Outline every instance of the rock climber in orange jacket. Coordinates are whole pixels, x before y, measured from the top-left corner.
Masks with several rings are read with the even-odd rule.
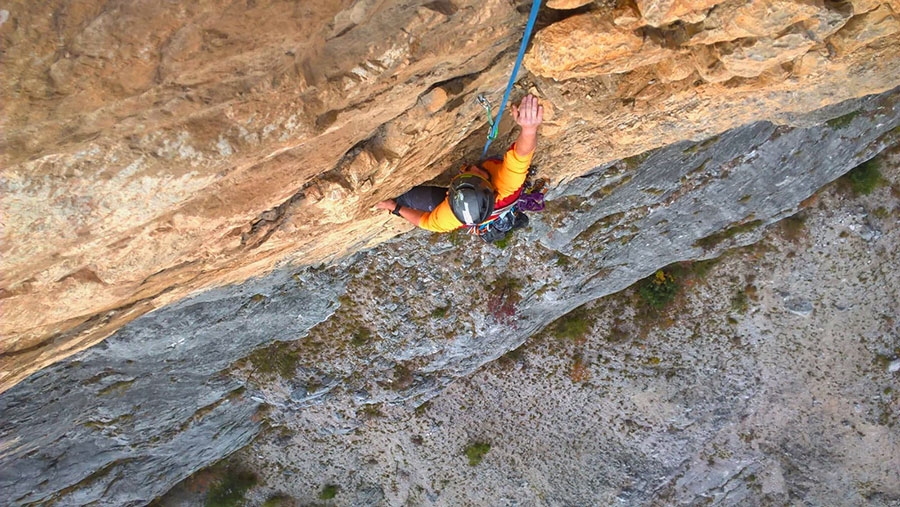
[[[507,151],[502,160],[492,159],[485,160],[480,166],[468,165],[451,182],[449,189],[431,186],[417,186],[397,198],[379,202],[375,208],[387,210],[421,228],[437,232],[448,232],[464,226],[476,226],[496,219],[498,212],[515,203],[523,187],[537,142],[537,130],[543,119],[543,108],[532,94],[524,96],[518,107],[512,106],[512,115],[521,130],[513,146]]]

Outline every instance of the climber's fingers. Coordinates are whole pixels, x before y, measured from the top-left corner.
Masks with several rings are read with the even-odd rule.
[[[543,106],[540,105],[538,99],[529,93],[521,101],[519,107],[512,106],[513,115],[516,123],[523,127],[535,127],[541,124],[543,117]]]

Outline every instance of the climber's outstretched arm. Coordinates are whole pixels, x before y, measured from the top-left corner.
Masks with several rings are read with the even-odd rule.
[[[400,208],[398,212],[401,216],[412,224],[418,227],[421,217],[427,212],[410,208],[404,206]],[[380,202],[376,204],[376,208],[391,211],[395,209],[397,202],[392,199],[388,199]]]
[[[521,128],[520,133],[516,141],[516,151],[517,155],[524,156],[531,154],[536,147],[537,139],[537,130],[543,119],[543,106],[539,105],[538,99],[532,95],[529,94],[522,98],[520,105],[511,107],[513,117],[516,122]]]

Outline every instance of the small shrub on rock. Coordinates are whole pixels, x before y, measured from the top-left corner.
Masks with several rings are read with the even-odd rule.
[[[570,373],[570,377],[573,383],[582,383],[587,382],[590,378],[590,371],[587,364],[581,355],[576,355],[573,360],[572,368]]]
[[[566,340],[571,340],[578,344],[583,343],[591,329],[593,322],[586,308],[581,306],[560,318],[554,323],[552,330],[553,334],[558,338]]]
[[[805,236],[805,216],[801,214],[796,214],[780,221],[777,226],[778,231],[784,239],[795,244],[800,242],[800,240]]]
[[[487,307],[488,311],[494,319],[498,322],[515,327],[515,318],[517,306],[521,299],[519,292],[522,287],[522,282],[513,278],[502,276],[495,281],[492,293],[488,296]]]
[[[882,183],[882,175],[878,169],[878,165],[874,158],[869,160],[858,166],[847,173],[845,177],[851,189],[855,195],[869,195]]]
[[[257,484],[257,477],[251,472],[233,469],[228,469],[223,477],[216,482],[208,492],[205,503],[205,507],[235,507],[243,504],[245,494],[251,488]]]
[[[639,291],[642,300],[650,306],[656,309],[662,308],[669,304],[674,298],[678,290],[678,285],[673,275],[662,270],[658,270],[652,277],[649,277],[642,282]]]
[[[739,289],[734,295],[731,300],[731,309],[736,312],[742,314],[746,313],[749,306],[749,298],[746,292]]]

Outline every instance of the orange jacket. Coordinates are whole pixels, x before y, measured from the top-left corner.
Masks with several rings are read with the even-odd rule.
[[[505,199],[518,191],[524,184],[533,154],[521,156],[516,153],[514,144],[505,154],[502,161],[491,159],[484,161],[481,167],[491,175],[491,182],[495,189],[495,207]],[[419,227],[428,230],[438,232],[448,232],[456,229],[464,225],[454,215],[446,197],[433,211],[424,214],[419,221]]]

